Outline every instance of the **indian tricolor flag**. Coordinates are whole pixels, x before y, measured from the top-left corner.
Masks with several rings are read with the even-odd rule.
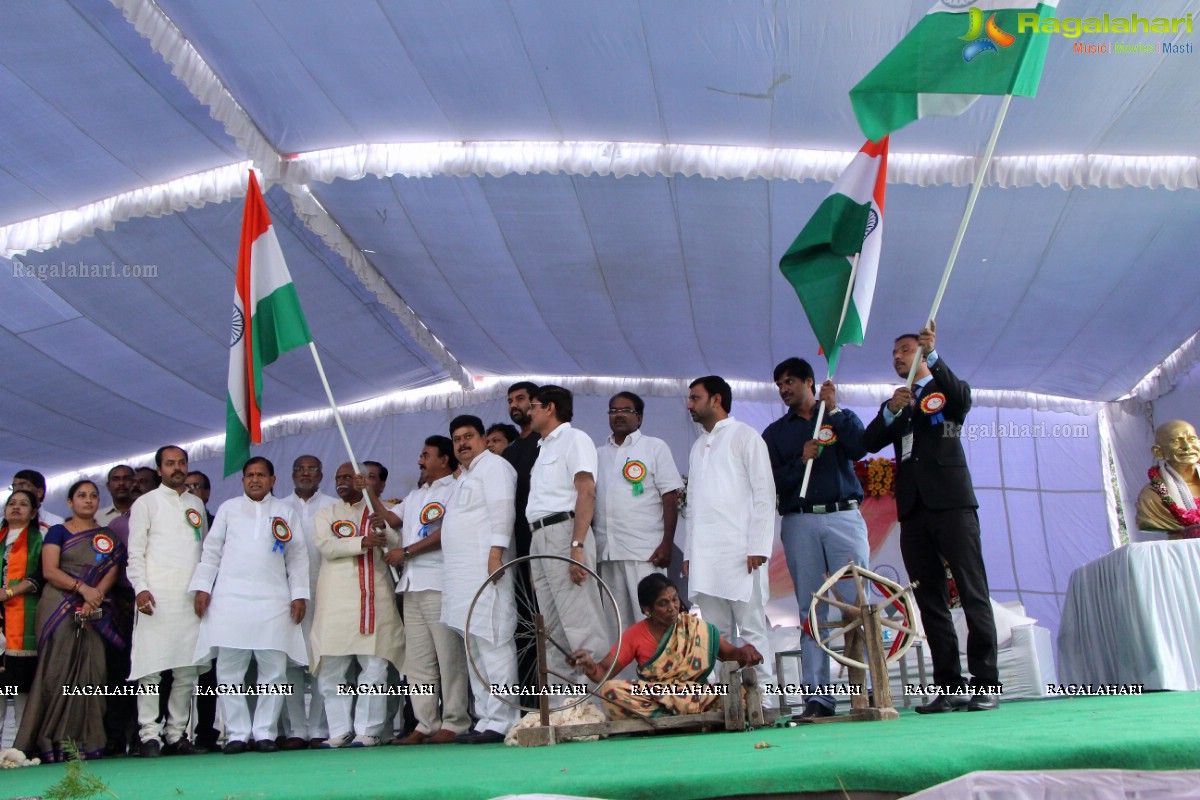
[[[311,336],[254,172],[250,172],[239,250],[232,325],[228,379],[227,426],[225,441],[225,476],[240,471],[249,456],[249,444],[261,442],[262,368],[274,362],[283,353],[309,343]]]
[[[943,0],[937,3],[878,65],[850,91],[851,102],[861,128],[869,139],[877,140],[919,118],[961,114],[981,95],[1036,96],[1051,34],[1019,30],[1017,14],[1053,17],[1057,0]]]
[[[797,293],[828,363],[831,376],[835,370],[841,344],[861,344],[864,340],[876,282],[881,248],[887,165],[888,140],[885,136],[882,141],[866,143],[835,182],[830,192],[780,261],[780,269]],[[855,253],[860,254],[853,289],[849,285]]]

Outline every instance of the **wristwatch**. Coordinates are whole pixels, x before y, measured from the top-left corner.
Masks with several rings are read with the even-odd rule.
[[[403,554],[406,561],[411,560],[414,556],[406,546],[403,550]]]
[[[572,549],[577,548],[583,548],[585,543],[581,542],[572,541],[570,545]]]

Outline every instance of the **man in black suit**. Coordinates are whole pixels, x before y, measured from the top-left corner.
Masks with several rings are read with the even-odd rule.
[[[981,546],[976,499],[961,440],[961,429],[971,405],[970,386],[956,377],[935,351],[935,325],[932,321],[919,335],[905,334],[896,339],[893,352],[894,366],[900,377],[907,379],[914,358],[921,358],[912,390],[900,386],[866,428],[863,441],[870,452],[877,452],[889,443],[894,445],[897,465],[896,496],[901,532],[901,551],[909,578],[920,582],[915,594],[932,655],[935,682],[942,690],[932,701],[916,709],[920,714],[968,709],[973,711],[992,710],[998,706],[997,640]],[[948,605],[949,597],[943,559],[950,565],[968,626],[967,654],[973,695],[968,702],[959,659],[958,642]]]

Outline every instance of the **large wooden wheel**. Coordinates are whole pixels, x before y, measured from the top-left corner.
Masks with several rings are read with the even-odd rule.
[[[821,648],[842,665],[864,670],[868,668],[868,664],[858,658],[855,652],[862,649],[858,642],[870,641],[866,628],[892,630],[897,634],[891,641],[883,660],[888,664],[893,663],[903,656],[917,636],[914,623],[915,613],[911,589],[915,584],[906,587],[851,562],[830,576],[814,595],[809,608],[810,633]],[[823,603],[841,611],[841,623],[832,623],[827,626],[817,626],[818,610]],[[841,600],[833,588],[842,580],[854,581],[857,602],[852,605]],[[883,598],[877,602],[868,602],[869,586]],[[840,640],[843,646],[838,650],[834,645]],[[874,617],[874,624],[867,620],[866,616]]]
[[[532,565],[536,562],[565,571],[571,565],[581,566],[588,574],[587,582],[599,591],[602,613],[606,622],[613,622],[612,630],[624,631],[623,621],[610,589],[594,570],[570,558],[554,555],[532,555],[520,557],[506,563],[488,577],[476,592],[469,609],[466,624],[466,648],[470,668],[483,683],[483,676],[477,664],[470,637],[473,619],[478,629],[482,622],[477,615],[477,609],[489,587],[507,575],[512,576],[514,594],[518,609],[528,609],[528,614],[518,613],[517,626],[514,638],[517,644],[518,664],[531,651],[536,654],[538,688],[544,691],[553,676],[566,684],[587,684],[587,679],[577,675],[564,675],[548,667],[547,655],[552,647],[569,659],[572,651],[568,642],[555,640],[546,628],[532,583]],[[556,697],[555,710],[570,708],[587,700],[589,695],[599,697],[597,690],[600,685],[614,676],[619,670],[615,659],[613,664],[594,686],[589,685],[587,693],[569,696],[557,696],[548,694],[511,696],[497,695],[497,699],[523,712],[542,711],[543,725],[547,724],[551,696]],[[598,661],[606,653],[595,653]]]

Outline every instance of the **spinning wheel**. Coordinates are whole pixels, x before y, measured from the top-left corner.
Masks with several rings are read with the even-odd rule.
[[[497,699],[523,712],[541,711],[543,727],[549,724],[550,697],[556,697],[564,702],[555,702],[555,710],[570,708],[587,700],[588,695],[595,695],[600,684],[614,676],[620,670],[615,659],[608,671],[583,695],[552,695],[545,691],[547,687],[559,682],[571,685],[588,682],[581,676],[561,673],[548,664],[548,656],[552,649],[569,660],[571,653],[570,643],[557,641],[550,633],[539,607],[532,583],[532,568],[535,562],[542,568],[566,571],[571,565],[580,566],[588,575],[584,584],[599,592],[603,617],[617,632],[623,632],[623,622],[610,589],[594,570],[567,557],[554,555],[522,556],[506,563],[488,577],[476,592],[469,609],[466,624],[467,654],[470,668],[482,683],[485,679],[476,662],[476,654],[470,644],[471,629],[486,628],[490,622],[491,599],[497,589],[504,592],[505,578],[511,579],[518,612],[515,640],[517,644],[518,663],[532,655],[536,656],[539,695],[496,695]],[[594,653],[598,661],[606,653]],[[519,613],[521,608],[528,609],[528,614]]]
[[[853,696],[851,717],[823,719],[894,719],[898,716],[892,705],[887,665],[901,659],[917,636],[913,623],[915,612],[911,591],[917,583],[906,587],[857,565],[852,561],[830,576],[813,596],[809,611],[809,631],[819,646],[835,660],[850,668],[850,685],[860,687]],[[840,580],[853,580],[857,599],[853,605],[840,599],[834,589]],[[841,610],[841,621],[816,624],[822,604]],[[884,654],[882,633],[886,629],[897,633]],[[872,702],[866,697],[865,674],[869,669],[874,697]],[[870,586],[883,597],[880,601],[873,603],[867,599]],[[832,645],[839,638],[844,643],[841,651],[835,650]]]

